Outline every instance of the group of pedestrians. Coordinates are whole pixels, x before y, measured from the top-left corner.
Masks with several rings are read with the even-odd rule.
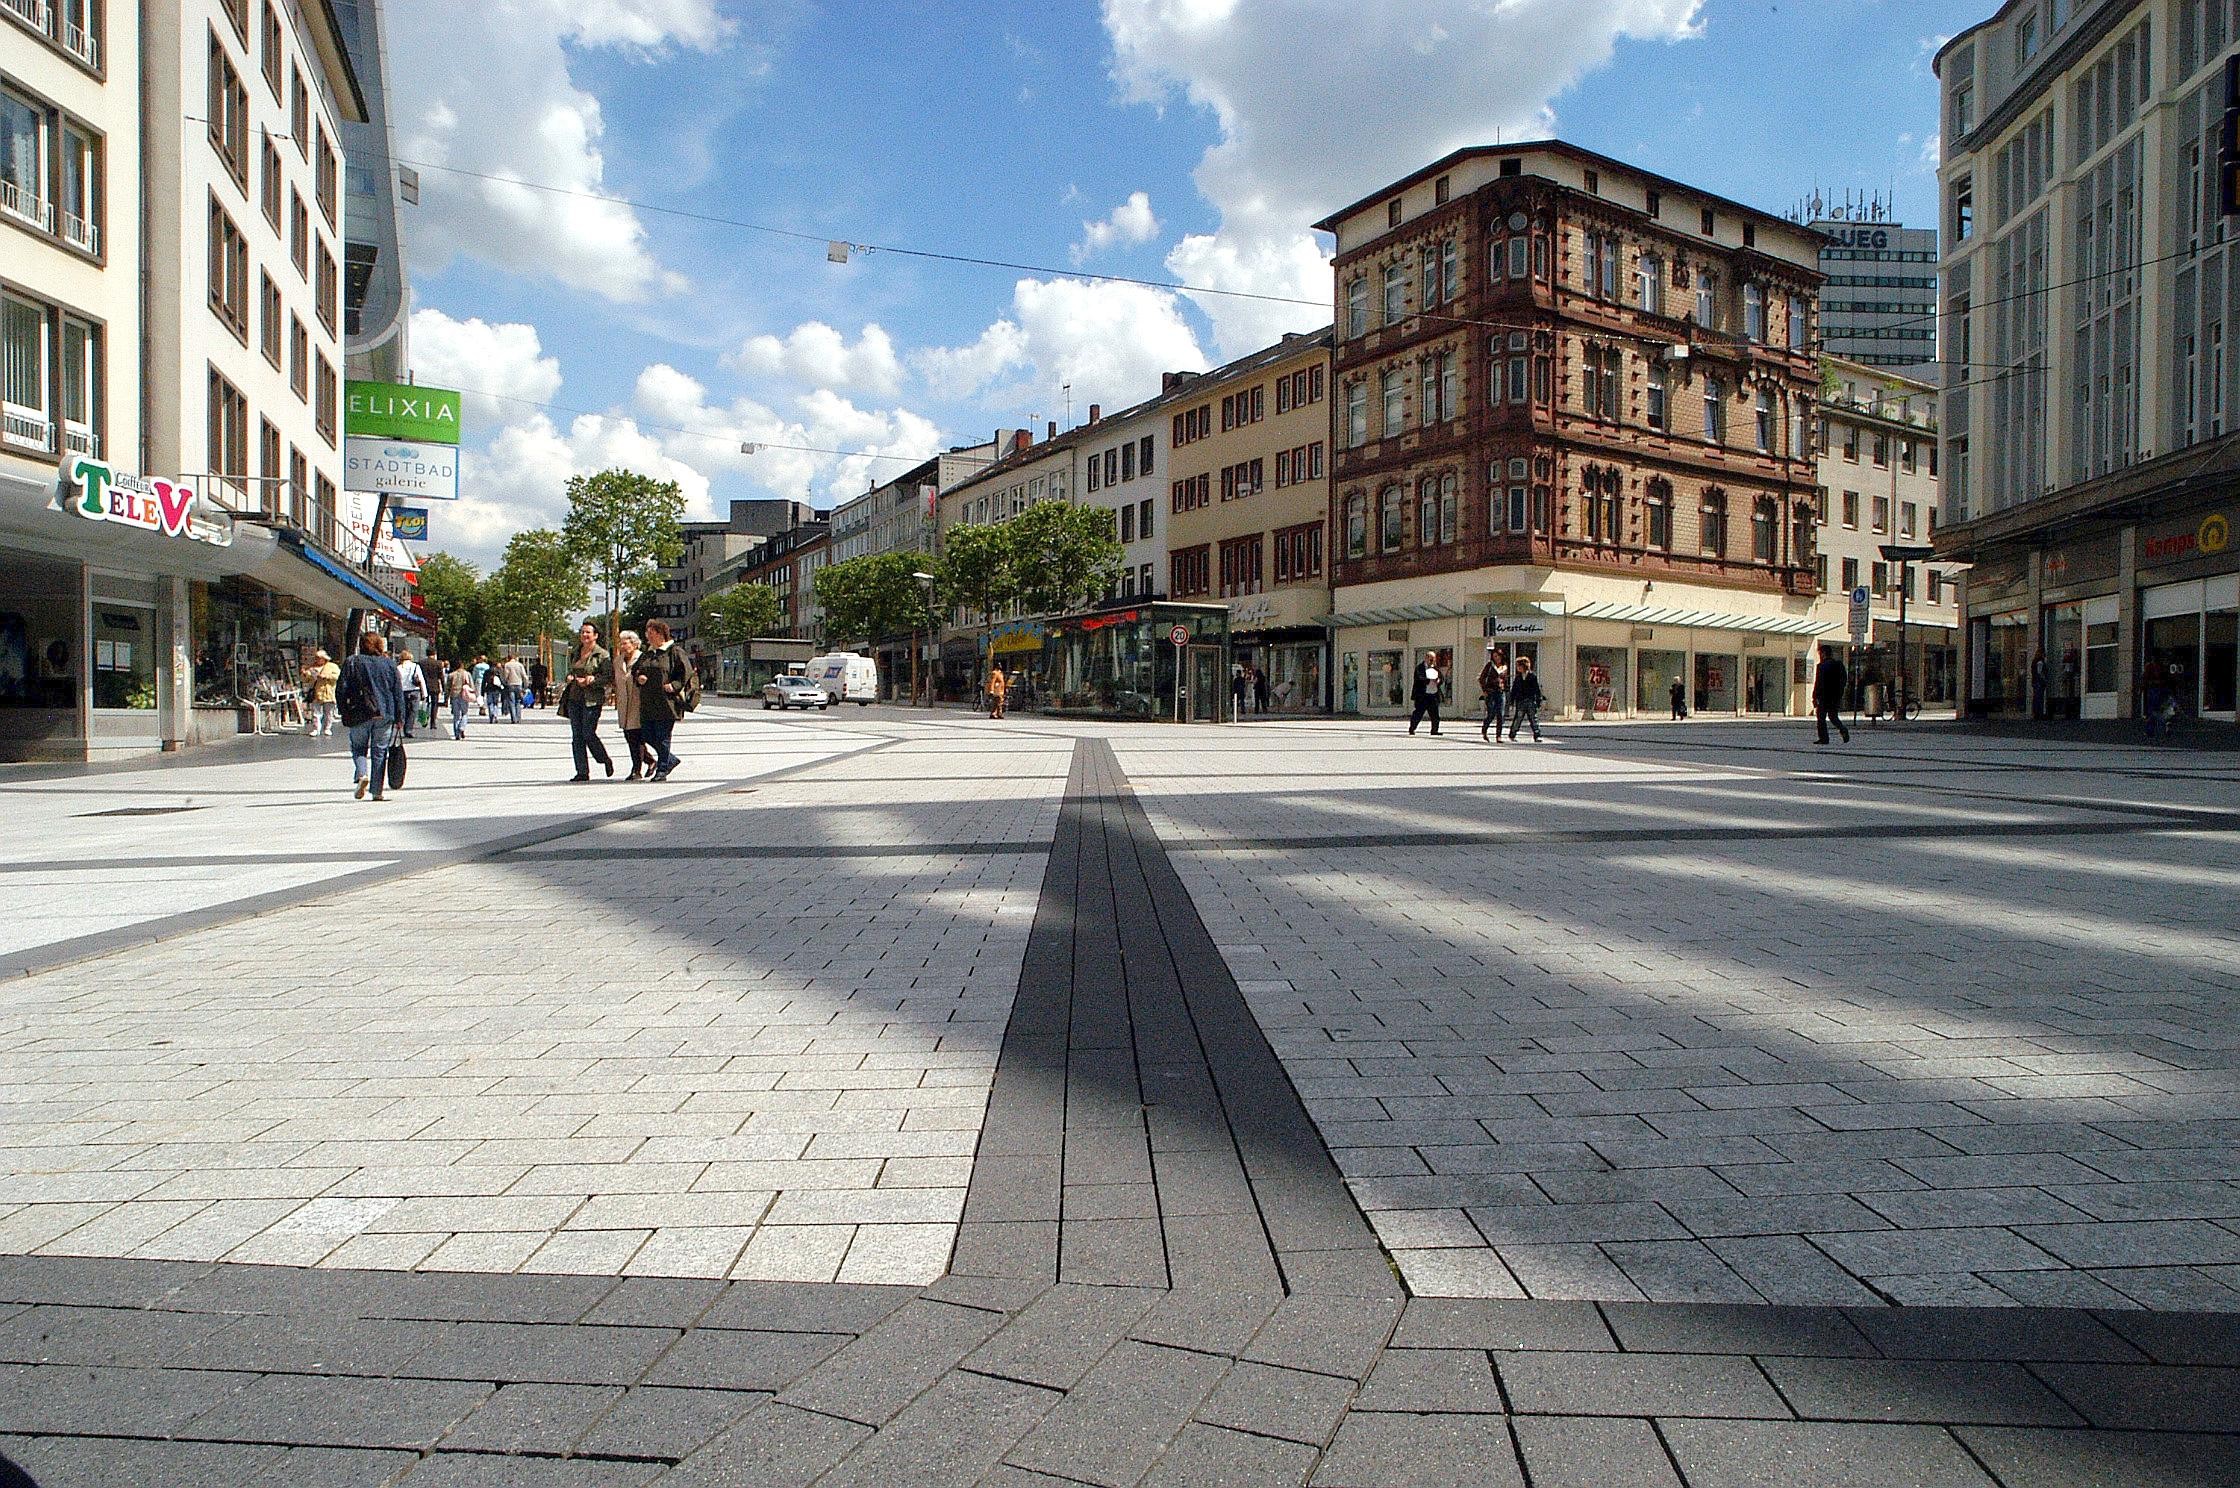
[[[570,725],[575,784],[588,782],[593,761],[612,779],[616,767],[597,731],[609,699],[614,703],[630,763],[626,780],[664,782],[682,762],[671,749],[676,722],[698,705],[698,680],[693,664],[674,641],[665,620],[649,620],[643,641],[635,630],[620,631],[614,655],[601,644],[596,626],[585,622],[569,660],[559,706]]]
[[[1233,717],[1241,719],[1249,710],[1263,715],[1268,712],[1272,693],[1266,673],[1256,663],[1240,662],[1232,666],[1231,686],[1234,708]]]
[[[1490,642],[1477,682],[1485,705],[1481,729],[1481,741],[1515,740],[1522,728],[1529,726],[1533,742],[1543,742],[1538,717],[1546,699],[1531,657],[1518,656],[1512,665],[1506,651]]]

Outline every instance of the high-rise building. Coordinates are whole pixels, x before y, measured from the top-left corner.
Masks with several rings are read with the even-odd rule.
[[[2217,163],[2226,59],[2237,37],[2225,0],[2011,0],[1940,49],[1944,257],[1943,556],[1970,563],[1963,586],[1966,700],[1976,712],[2115,718],[2161,709],[2231,721],[2240,687],[2240,552],[2232,443],[2240,423],[2240,359],[2226,354],[2240,311],[2240,234],[2220,211]]]
[[[1331,566],[1339,712],[1404,713],[1416,667],[1437,657],[1457,703],[1471,705],[1488,644],[1534,661],[1551,709],[1592,715],[1665,712],[1676,681],[1705,713],[1788,713],[1804,706],[1812,640],[1828,628],[1815,611],[1813,419],[1818,383],[1819,234],[1776,216],[1558,141],[1462,149],[1341,209],[1317,225],[1336,234]]]
[[[344,311],[347,376],[399,383],[409,381],[409,289],[399,213],[400,178],[392,158],[393,132],[389,106],[384,0],[354,0],[336,8],[337,24],[366,104],[366,118],[343,121],[344,179]]]
[[[1800,204],[1795,218],[1825,237],[1818,259],[1825,278],[1820,301],[1820,347],[1829,354],[1919,379],[1936,377],[1936,310],[1938,235],[1934,228],[1907,227],[1896,220],[1887,201],[1871,193],[1862,199],[1831,202],[1817,195]]]

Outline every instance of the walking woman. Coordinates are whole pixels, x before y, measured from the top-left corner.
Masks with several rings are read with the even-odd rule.
[[[640,696],[630,670],[642,648],[639,635],[633,630],[622,630],[618,637],[618,651],[612,664],[613,674],[611,690],[631,765],[626,779],[633,781],[643,780],[650,772],[641,721]]]
[[[472,674],[463,660],[455,660],[443,680],[450,711],[452,738],[463,741],[466,737],[466,721],[474,700],[474,682]]]
[[[404,696],[396,662],[386,654],[386,638],[378,632],[368,631],[361,634],[359,648],[342,669],[337,686],[337,708],[350,740],[356,799],[383,799],[387,774],[387,760],[403,714]]]
[[[596,730],[607,695],[613,660],[607,650],[599,645],[596,627],[586,622],[579,629],[578,646],[571,657],[560,711],[569,720],[575,771],[573,783],[589,782],[589,761],[594,758],[603,766],[608,779],[614,775],[614,765]]]
[[[1510,717],[1508,738],[1513,741],[1517,738],[1520,726],[1529,723],[1534,743],[1542,740],[1538,719],[1539,713],[1544,703],[1544,693],[1530,658],[1521,656],[1516,659],[1510,691]]]
[[[1497,733],[1503,728],[1510,673],[1504,653],[1489,641],[1486,649],[1488,655],[1477,680],[1484,700],[1484,718],[1481,725],[1481,740],[1486,741],[1491,733]]]
[[[647,747],[654,757],[651,778],[654,783],[664,783],[681,763],[670,746],[676,722],[691,709],[690,689],[694,686],[689,662],[674,642],[667,622],[658,618],[647,622],[648,645],[633,662],[631,673],[640,695],[640,725]]]

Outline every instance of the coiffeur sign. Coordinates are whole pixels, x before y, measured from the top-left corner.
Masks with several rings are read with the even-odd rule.
[[[112,522],[171,537],[201,542],[216,546],[230,546],[234,538],[230,514],[212,514],[204,510],[197,491],[188,485],[121,472],[91,456],[75,456],[60,468],[61,488],[50,509],[67,509],[90,520]]]

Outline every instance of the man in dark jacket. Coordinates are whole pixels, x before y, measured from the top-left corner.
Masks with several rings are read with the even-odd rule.
[[[639,653],[632,666],[632,677],[640,696],[640,726],[646,746],[654,754],[653,782],[664,782],[681,762],[670,749],[675,724],[685,711],[683,699],[690,665],[673,641],[666,622],[657,618],[646,623],[647,648]]]
[[[1822,646],[1812,692],[1817,728],[1817,744],[1824,746],[1829,743],[1829,727],[1832,722],[1846,744],[1850,742],[1850,734],[1840,715],[1846,699],[1848,678],[1845,665],[1835,647]]]
[[[1412,693],[1413,705],[1408,731],[1413,736],[1421,722],[1428,718],[1432,737],[1440,736],[1441,689],[1444,679],[1440,653],[1430,652],[1419,662],[1414,672]]]
[[[386,653],[386,640],[380,633],[363,632],[357,653],[344,664],[336,690],[337,704],[350,741],[357,798],[383,799],[389,750],[404,717],[405,701],[398,666]]]

